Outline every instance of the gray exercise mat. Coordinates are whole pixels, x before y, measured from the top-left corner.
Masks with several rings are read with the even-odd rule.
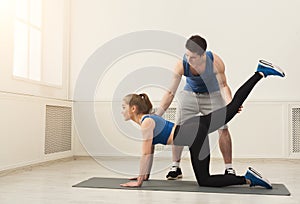
[[[261,187],[251,187],[251,189],[248,185],[221,187],[199,187],[197,183],[194,181],[170,180],[153,180],[145,181],[142,187],[138,188],[127,188],[119,186],[121,183],[125,183],[129,181],[128,179],[116,178],[108,178],[94,177],[79,183],[72,187],[95,188],[115,189],[136,190],[163,191],[169,191],[192,192],[214,193],[235,194],[251,194],[270,195],[290,196],[290,193],[286,187],[282,184],[272,184],[274,189],[265,189]]]

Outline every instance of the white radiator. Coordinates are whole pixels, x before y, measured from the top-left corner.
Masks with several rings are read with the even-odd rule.
[[[291,137],[290,142],[291,140],[290,151],[293,154],[300,154],[300,107],[298,107],[294,106],[296,107],[291,107],[290,118],[290,123],[289,123],[291,128],[290,131]]]
[[[169,107],[171,108],[167,108],[169,109],[164,113],[163,118],[169,121],[174,122],[175,122],[176,110],[176,108],[174,107]]]
[[[71,107],[58,106],[46,105],[46,114],[45,137],[45,141],[44,152],[45,154],[49,154],[68,151],[71,151],[72,141],[72,111]]]

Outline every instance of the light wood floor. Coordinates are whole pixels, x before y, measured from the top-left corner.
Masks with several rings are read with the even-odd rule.
[[[88,157],[81,157],[79,158],[54,162],[6,174],[0,175],[0,204],[19,204],[17,203],[25,204],[29,203],[33,204],[56,203],[97,203],[148,204],[157,203],[161,204],[174,203],[180,203],[195,204],[203,203],[207,204],[214,203],[223,203],[230,204],[241,203],[246,204],[263,203],[278,204],[276,203],[288,204],[292,204],[300,203],[300,160],[274,160],[269,159],[265,160],[258,160],[234,159],[234,166],[238,175],[243,175],[247,167],[251,166],[258,170],[273,183],[284,183],[292,194],[290,197],[282,196],[242,195],[202,193],[178,192],[137,191],[121,190],[97,189],[73,188],[70,186],[92,177],[129,177],[132,175],[125,175],[123,171],[134,171],[131,169],[138,169],[138,161],[134,159],[114,158],[103,158],[100,163]],[[151,178],[160,179],[164,179],[167,172],[166,164],[170,163],[170,159],[156,159],[153,167],[154,171]],[[194,180],[194,176],[188,159],[184,159],[182,163],[182,168],[184,176],[183,180]],[[223,173],[223,160],[214,159],[211,164],[212,173]]]

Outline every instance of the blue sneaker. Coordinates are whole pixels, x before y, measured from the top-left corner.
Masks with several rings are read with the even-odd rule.
[[[286,76],[285,75],[284,71],[278,66],[264,60],[259,60],[259,63],[257,68],[257,72],[261,72],[265,75],[263,76],[266,77],[270,75],[276,75],[282,77]]]
[[[251,181],[250,187],[255,186],[260,186],[264,187],[268,189],[272,189],[272,184],[266,179],[261,176],[258,172],[253,169],[254,168],[249,167],[249,168],[246,173],[245,176],[245,178]]]

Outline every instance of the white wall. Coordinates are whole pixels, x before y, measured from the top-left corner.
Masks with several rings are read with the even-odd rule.
[[[58,153],[45,155],[44,151],[45,145],[45,119],[46,105],[65,106],[72,106],[72,102],[42,98],[40,97],[26,96],[18,94],[14,94],[0,93],[0,113],[1,111],[0,122],[1,126],[0,135],[1,140],[0,147],[0,171],[23,166],[60,158],[69,157],[73,155],[73,151],[69,151]]]
[[[43,39],[47,41],[43,45],[44,50],[42,51],[44,62],[43,66],[49,70],[53,69],[53,73],[59,74],[57,70],[61,70],[62,66],[62,84],[55,86],[48,84],[51,80],[50,74],[46,72],[46,69],[42,73],[48,76],[44,76],[44,77],[48,83],[41,83],[13,77],[13,63],[14,31],[15,9],[15,1],[4,0],[1,1],[0,36],[0,45],[1,43],[0,52],[0,92],[15,93],[45,97],[65,100],[68,99],[68,90],[69,82],[68,78],[69,64],[69,49],[68,45],[69,39],[69,19],[68,0],[65,0],[64,10],[60,9],[59,12],[59,16],[66,15],[65,20],[59,25],[60,29],[55,31],[55,37],[51,37],[48,35],[43,35]],[[51,23],[51,17],[49,13],[46,13],[45,20],[49,24],[55,24],[56,18],[53,18]],[[49,26],[45,26],[45,32],[49,33]],[[54,42],[49,42],[49,40],[54,40]],[[64,11],[64,15],[60,13]],[[52,11],[51,15],[55,15]],[[60,38],[56,37],[60,34]],[[57,42],[58,39],[62,41]],[[60,51],[55,50],[56,48]]]
[[[300,33],[299,14],[300,1],[292,0],[287,3],[279,0],[268,0],[240,1],[236,0],[222,1],[206,1],[190,0],[186,1],[156,0],[151,1],[131,0],[126,1],[118,0],[107,1],[89,0],[72,0],[71,5],[71,86],[71,99],[80,73],[87,62],[91,64],[90,57],[104,45],[123,35],[138,31],[149,30],[166,31],[187,38],[193,34],[200,34],[208,40],[208,48],[221,56],[225,63],[228,82],[233,92],[255,71],[258,59],[266,59],[281,65],[285,70],[287,75],[286,79],[268,79],[258,84],[245,106],[244,111],[230,124],[233,140],[234,150],[233,148],[234,157],[265,157],[272,158],[277,157],[284,158],[289,157],[289,134],[288,115],[290,103],[299,104],[300,94],[297,90],[300,62],[295,56],[300,46],[299,31]],[[111,105],[104,105],[111,101],[116,88],[125,77],[141,68],[149,66],[163,67],[171,71],[178,58],[165,53],[140,51],[136,53],[123,53],[122,58],[112,62],[111,67],[97,67],[103,73],[99,78],[96,90],[94,94],[95,98],[101,105],[97,104],[97,111],[94,111],[99,123],[106,128],[110,128],[113,132],[104,136],[112,139],[119,136],[124,137],[123,133],[115,129],[117,124],[109,118],[112,114],[112,110],[105,109]],[[135,151],[132,141],[115,140],[117,146],[127,152]],[[159,101],[163,93],[162,89],[155,87],[154,91],[150,91],[152,100]],[[101,154],[109,154],[104,142],[93,147],[106,150]],[[85,154],[80,143],[76,143],[76,154]],[[148,87],[140,87],[139,78],[136,78],[138,86],[137,91]],[[99,115],[99,110],[110,113]],[[162,81],[165,76],[157,76]],[[116,46],[115,51],[122,50]],[[215,155],[219,155],[217,147]],[[107,56],[107,52],[103,57]]]
[[[300,14],[296,11],[300,4],[298,0],[292,0],[287,3],[277,0],[249,1],[245,2],[234,0],[217,2],[213,1],[161,1],[157,0],[151,1],[131,0],[127,1],[117,0],[108,1],[88,0],[72,0],[71,5],[71,28],[72,38],[71,47],[72,51],[71,56],[71,90],[73,90],[79,73],[84,64],[91,55],[105,43],[117,37],[131,32],[143,30],[158,30],[167,31],[187,38],[192,34],[198,33],[204,36],[208,41],[208,49],[213,50],[222,57],[226,65],[229,83],[233,90],[254,71],[258,59],[263,58],[273,61],[285,68],[287,75],[287,80],[270,80],[266,83],[252,95],[252,100],[300,101],[300,94],[294,90],[300,70],[298,69],[300,62],[294,57],[300,44],[299,34],[300,26],[297,20]],[[122,70],[132,71],[135,67],[126,66]],[[99,67],[100,70],[107,67]],[[160,95],[154,98],[160,99]],[[275,92],[269,93],[270,89]],[[161,63],[157,61],[152,63]]]
[[[41,84],[30,81],[17,79],[13,75],[13,55],[14,17],[15,1],[9,0],[1,0],[0,3],[0,91],[0,165],[0,171],[50,160],[72,156],[72,151],[48,155],[44,155],[45,125],[45,113],[46,105],[73,106],[68,97],[68,54],[68,25],[63,22],[64,27],[63,29],[67,37],[63,43],[59,43],[63,50],[60,57],[65,59],[61,61],[56,59],[57,53],[48,54],[44,52],[47,56],[48,61],[47,65],[53,67],[54,70],[57,70],[58,66],[63,66],[62,77],[63,82],[61,86],[50,86],[45,84]],[[68,8],[66,7],[66,22],[68,19]],[[69,0],[66,0],[66,6],[67,6]],[[54,12],[50,15],[57,15]],[[61,63],[57,64],[58,60]]]

